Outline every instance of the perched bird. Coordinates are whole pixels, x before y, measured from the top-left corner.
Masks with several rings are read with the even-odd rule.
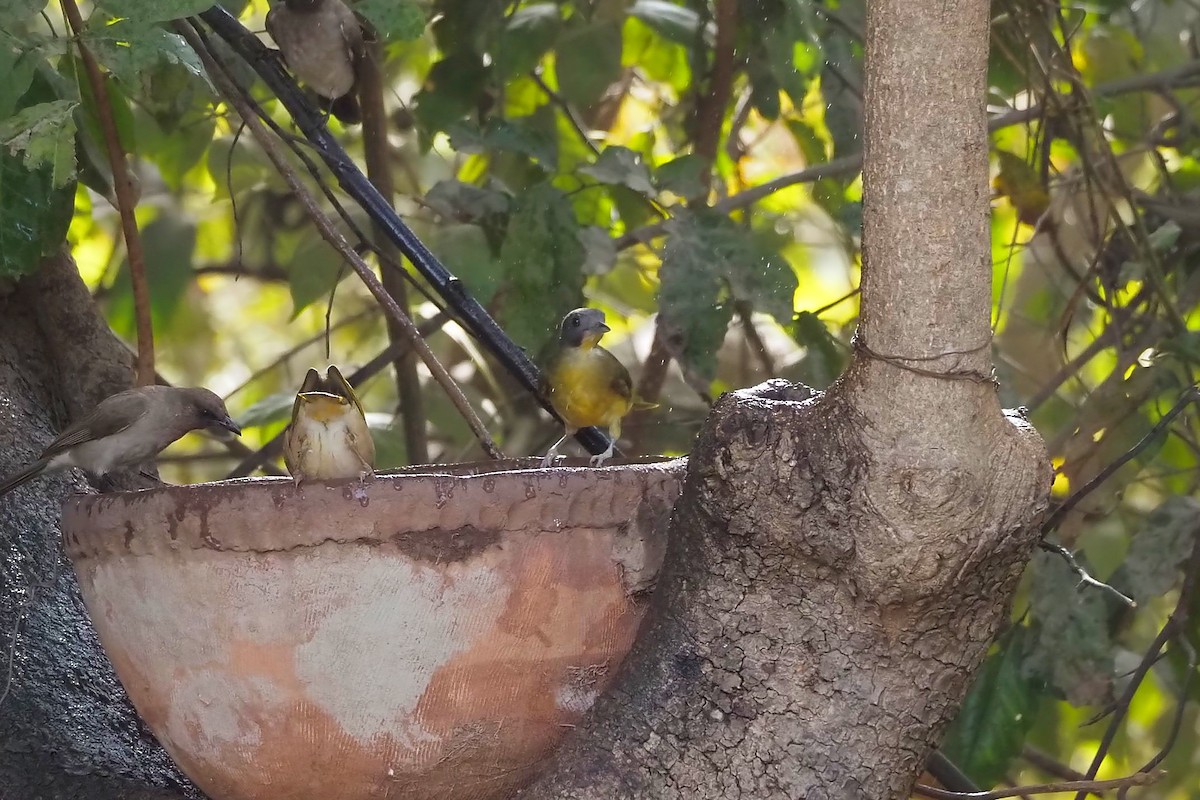
[[[653,408],[657,405],[635,399],[630,374],[617,358],[598,344],[603,335],[611,329],[605,323],[605,314],[598,309],[580,308],[568,313],[561,322],[557,347],[545,365],[545,391],[554,408],[565,421],[565,435],[551,448],[542,461],[542,467],[549,466],[557,454],[557,449],[582,427],[593,426],[607,427],[612,440],[607,451],[590,459],[591,466],[600,466],[613,455],[615,444],[620,435],[621,419],[634,408]]]
[[[361,123],[361,111],[356,94],[359,63],[365,54],[362,27],[351,9],[341,0],[284,0],[273,5],[266,16],[266,28],[278,47],[292,73],[317,94],[330,102],[329,111],[345,124]]]
[[[283,445],[285,464],[297,484],[306,479],[331,480],[355,477],[363,480],[373,472],[375,448],[362,406],[354,391],[335,366],[330,366],[324,379],[314,368],[309,370],[293,405],[292,421],[284,433]]]
[[[240,427],[231,419],[221,398],[207,389],[148,386],[120,392],[101,401],[94,410],[67,427],[47,446],[38,460],[0,483],[0,497],[45,471],[79,467],[95,476],[103,476],[116,469],[135,466],[152,458],[169,445],[190,431],[207,428],[224,430],[240,436]]]

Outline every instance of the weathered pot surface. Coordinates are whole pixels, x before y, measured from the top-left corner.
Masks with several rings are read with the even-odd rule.
[[[70,498],[64,517],[64,534],[91,618],[135,706],[179,765],[213,800],[351,800],[377,798],[480,800],[502,797],[527,780],[608,683],[633,642],[664,548],[667,517],[680,489],[684,462],[630,463],[595,469],[523,469],[537,460],[447,466],[382,475],[364,486],[355,481],[294,487],[287,479],[257,479]]]

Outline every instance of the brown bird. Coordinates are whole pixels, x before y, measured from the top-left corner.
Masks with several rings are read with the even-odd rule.
[[[273,5],[266,17],[266,27],[294,75],[320,96],[330,102],[329,111],[345,124],[361,123],[361,112],[356,94],[356,87],[359,64],[364,55],[363,30],[353,11],[341,0],[284,0]]]
[[[304,480],[335,480],[356,477],[363,481],[373,473],[375,448],[362,405],[353,389],[335,366],[330,366],[324,379],[314,368],[309,370],[293,405],[292,421],[284,432],[283,447],[285,464],[297,484]]]
[[[240,427],[231,419],[221,398],[207,389],[148,386],[120,392],[101,401],[94,410],[66,428],[47,446],[38,460],[0,483],[0,497],[45,471],[78,467],[95,476],[103,476],[114,470],[137,465],[154,457],[169,445],[190,431],[208,428],[225,430],[240,436]]]

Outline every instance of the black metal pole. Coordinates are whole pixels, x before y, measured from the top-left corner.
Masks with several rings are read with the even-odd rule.
[[[311,143],[337,179],[343,190],[356,201],[445,301],[468,332],[484,345],[492,354],[555,418],[559,418],[539,389],[541,377],[539,369],[522,349],[513,342],[485,309],[419,239],[370,182],[327,129],[323,117],[312,105],[283,67],[277,53],[267,47],[222,6],[213,6],[199,15],[262,79],[289,112],[299,129]],[[593,455],[607,450],[609,440],[600,430],[590,427],[578,431],[575,438]]]

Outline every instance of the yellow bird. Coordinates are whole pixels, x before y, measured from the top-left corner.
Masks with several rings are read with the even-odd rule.
[[[375,449],[362,406],[354,391],[335,366],[330,366],[324,379],[314,368],[309,370],[294,403],[292,420],[284,434],[283,446],[285,464],[297,485],[303,480],[333,480],[357,477],[362,481],[373,473]]]
[[[612,441],[604,453],[592,457],[590,462],[593,467],[599,467],[614,454],[615,441],[619,438],[622,418],[634,408],[653,408],[657,405],[635,399],[630,374],[617,358],[598,344],[603,335],[611,329],[605,323],[605,314],[598,309],[580,308],[568,313],[561,322],[557,349],[545,364],[545,390],[552,405],[565,422],[565,434],[548,452],[541,463],[543,467],[549,466],[557,455],[557,450],[580,428],[591,426],[607,427]]]

